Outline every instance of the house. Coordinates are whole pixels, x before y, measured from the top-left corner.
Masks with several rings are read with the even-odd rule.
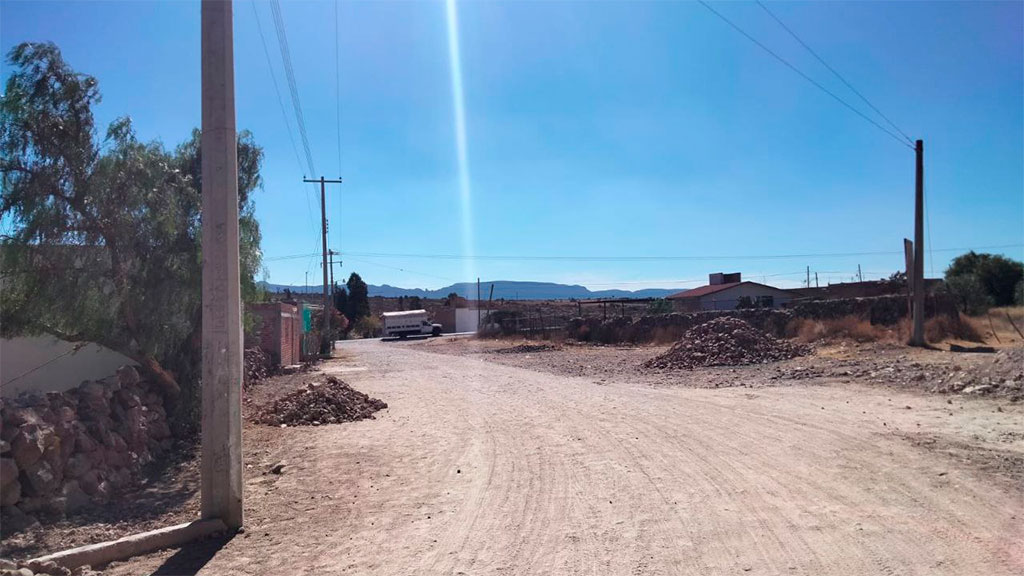
[[[301,352],[303,328],[303,313],[296,305],[283,302],[249,304],[249,310],[259,318],[259,346],[279,365],[287,366],[301,363]]]
[[[754,307],[779,308],[798,296],[788,291],[751,281],[742,281],[741,273],[714,273],[709,275],[709,285],[684,291],[667,297],[673,304],[675,310],[685,312],[711,310],[728,310]]]

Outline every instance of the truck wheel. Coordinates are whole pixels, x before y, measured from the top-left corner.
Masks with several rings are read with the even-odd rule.
[[[432,331],[432,336],[437,337],[441,335],[441,331],[440,328],[434,328]]]
[[[399,335],[399,339],[404,340],[407,338],[407,334],[403,333],[402,333],[400,334]]]

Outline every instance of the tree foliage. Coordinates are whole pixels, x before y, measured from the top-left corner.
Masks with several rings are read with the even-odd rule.
[[[368,296],[368,286],[357,273],[352,272],[346,283],[348,296],[345,314],[353,325],[358,324],[360,320],[370,316],[370,308]]]
[[[963,287],[972,284],[965,281],[961,282],[953,282],[954,278],[965,276],[974,276],[993,306],[1004,306],[1013,304],[1015,299],[1015,289],[1018,283],[1024,279],[1024,265],[1020,262],[998,255],[970,251],[954,259],[945,273],[945,279],[950,285],[950,290],[956,293],[953,284]]]
[[[101,99],[96,79],[72,70],[54,44],[22,43],[7,55],[12,69],[0,106],[0,217],[11,230],[2,237],[3,290],[0,296],[0,330],[4,335],[48,333],[70,340],[98,342],[137,361],[150,376],[172,391],[186,383],[191,394],[198,378],[201,307],[200,209],[201,205],[200,133],[196,129],[189,140],[170,153],[158,142],[139,142],[127,117],[112,122],[102,139],[97,137],[92,108]],[[259,295],[253,278],[261,267],[259,226],[253,214],[252,192],[260,186],[261,149],[245,131],[238,138],[240,231],[243,296],[251,300]]]

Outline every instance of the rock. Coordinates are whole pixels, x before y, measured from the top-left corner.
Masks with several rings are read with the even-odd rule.
[[[44,574],[50,576],[71,576],[71,570],[59,565],[53,561],[46,561],[42,562],[38,561],[30,561],[25,564],[25,567],[29,568],[37,575]]]
[[[46,496],[56,489],[60,479],[51,466],[46,460],[40,460],[28,468],[22,471],[22,476],[25,481],[24,488],[27,494],[31,496]]]
[[[48,446],[48,436],[52,434],[52,429],[44,428],[37,424],[26,424],[21,427],[13,439],[11,452],[19,468],[24,469],[28,468],[40,459]]]
[[[5,506],[0,509],[0,516],[3,520],[4,532],[9,533],[21,532],[38,524],[38,520],[32,516],[26,513],[16,506]]]
[[[22,494],[20,481],[16,479],[16,480],[1,489],[0,490],[0,506],[13,506],[19,502]]]
[[[124,365],[119,367],[116,372],[118,380],[122,388],[126,387],[135,386],[139,383],[140,377],[135,367],[130,365]]]
[[[100,485],[103,480],[98,470],[93,469],[88,471],[78,479],[79,485],[86,494],[92,496],[100,496]]]
[[[273,465],[268,469],[269,473],[278,475],[282,474],[285,467],[285,462],[280,462]]]
[[[11,570],[17,568],[17,564],[10,560],[0,558],[0,569],[5,570]]]
[[[89,453],[83,452],[79,452],[70,457],[64,468],[64,475],[69,478],[77,478],[83,475],[93,467],[93,460]]]
[[[73,513],[91,504],[91,500],[87,494],[83,491],[77,481],[72,480],[65,483],[60,494],[66,499],[65,508],[66,512]]]
[[[19,470],[13,458],[0,458],[0,488],[5,487],[16,481],[17,481]]]
[[[984,384],[978,385],[971,386],[964,388],[962,392],[965,394],[981,394],[992,390],[993,386],[989,384]]]

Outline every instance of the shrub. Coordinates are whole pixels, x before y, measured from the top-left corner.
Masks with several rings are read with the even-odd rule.
[[[378,336],[381,334],[381,328],[379,319],[372,316],[365,316],[354,323],[353,328],[354,332],[363,338],[370,338]]]
[[[956,299],[960,310],[969,315],[978,315],[987,311],[994,304],[978,276],[974,274],[961,274],[947,277],[946,281],[949,291]]]

